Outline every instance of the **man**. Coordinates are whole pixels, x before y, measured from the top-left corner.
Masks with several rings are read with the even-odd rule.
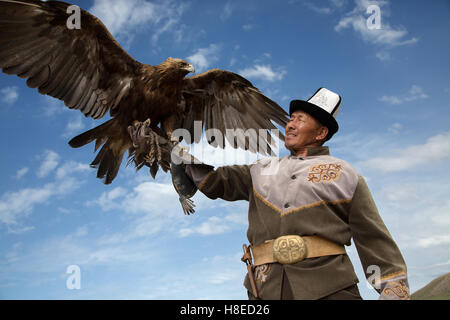
[[[330,156],[328,147],[323,146],[340,128],[335,118],[341,106],[341,97],[328,89],[321,88],[307,101],[295,100],[290,103],[290,119],[285,129],[285,145],[292,155],[281,158],[270,158],[261,160],[252,165],[228,166],[215,169],[209,165],[187,164],[184,169],[187,176],[207,197],[214,199],[221,198],[228,201],[243,200],[249,201],[248,219],[249,223],[247,234],[251,252],[246,250],[242,260],[247,263],[249,271],[244,282],[250,299],[361,299],[357,286],[358,280],[344,246],[349,246],[353,240],[368,279],[380,294],[380,299],[410,299],[405,263],[401,254],[380,216],[365,181],[351,165],[344,161]]]
[[[295,100],[290,103],[290,119],[285,129],[285,145],[292,155],[279,159],[265,159],[250,165],[222,167],[214,170],[206,166],[186,165],[186,173],[204,194],[212,199],[220,198],[231,201],[238,200],[249,200],[249,227],[247,232],[254,263],[244,282],[250,299],[361,299],[357,286],[358,279],[343,246],[350,246],[352,237],[367,276],[380,294],[380,299],[410,299],[405,263],[398,248],[381,219],[366,183],[353,167],[344,161],[330,156],[328,147],[321,146],[338,131],[338,124],[335,119],[341,104],[341,97],[330,90],[321,87],[308,101]],[[249,261],[251,256],[247,254],[243,259]]]

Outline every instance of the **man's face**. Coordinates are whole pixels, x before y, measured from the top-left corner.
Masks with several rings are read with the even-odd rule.
[[[285,131],[285,144],[286,148],[294,154],[298,151],[307,147],[320,145],[322,139],[326,136],[328,132],[327,128],[321,125],[317,120],[307,113],[302,111],[296,111],[291,115],[290,120],[286,126]]]

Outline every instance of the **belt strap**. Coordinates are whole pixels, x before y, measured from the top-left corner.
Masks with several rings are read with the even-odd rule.
[[[284,236],[273,240],[269,240],[256,246],[250,246],[254,259],[254,266],[270,263],[278,262],[285,264],[295,263],[307,258],[312,258],[331,255],[337,255],[346,253],[344,246],[322,238],[318,236],[306,236],[302,237],[294,235],[296,236]]]

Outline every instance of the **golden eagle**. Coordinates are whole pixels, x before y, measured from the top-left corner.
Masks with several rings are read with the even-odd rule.
[[[148,65],[136,61],[120,46],[100,20],[84,10],[80,10],[80,29],[67,27],[69,4],[57,1],[9,0],[0,0],[0,68],[6,73],[25,78],[29,87],[38,89],[40,93],[62,100],[68,108],[80,110],[85,116],[100,120],[108,111],[112,119],[72,139],[69,143],[74,149],[95,141],[95,152],[101,147],[91,166],[97,168],[97,177],[103,179],[106,184],[111,183],[118,173],[124,154],[128,149],[130,157],[136,155],[136,149],[128,131],[130,125],[150,119],[151,130],[171,142],[174,129],[185,128],[194,136],[194,121],[201,121],[203,131],[214,127],[224,135],[227,129],[239,128],[245,130],[252,129],[269,131],[276,128],[272,122],[284,127],[287,120],[287,114],[280,106],[265,96],[246,79],[232,72],[216,69],[190,77],[184,77],[195,70],[193,66],[184,60],[170,58],[158,65]],[[155,160],[150,167],[154,178],[160,164]],[[142,165],[143,159],[134,157],[136,166]],[[272,143],[270,136],[266,141],[269,150]]]

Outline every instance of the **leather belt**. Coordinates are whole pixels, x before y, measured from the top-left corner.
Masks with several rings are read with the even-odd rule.
[[[269,240],[256,246],[251,245],[250,248],[252,252],[254,260],[254,266],[270,263],[278,262],[282,264],[291,264],[299,262],[305,259],[310,258],[332,255],[346,254],[344,246],[322,238],[318,236],[306,236],[302,237],[297,235],[288,235],[279,237],[273,240]]]

